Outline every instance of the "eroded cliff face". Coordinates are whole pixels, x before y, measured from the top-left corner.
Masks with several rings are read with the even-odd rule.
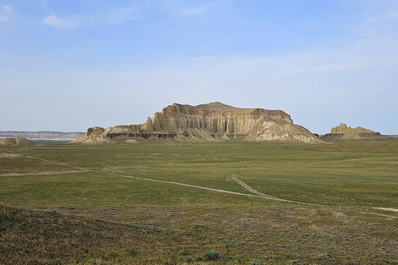
[[[144,140],[203,140],[207,141],[228,140],[263,141],[288,141],[317,142],[321,140],[303,127],[294,124],[289,115],[282,111],[276,110],[237,108],[217,102],[208,104],[195,106],[176,104],[164,108],[162,112],[157,112],[143,124],[135,125],[124,125],[103,129],[102,137],[111,141],[125,141],[131,139],[139,141]],[[87,141],[93,133],[88,132],[86,136]],[[96,142],[99,135],[96,135]]]
[[[105,129],[100,127],[92,127],[88,129],[86,135],[85,135],[78,139],[71,142],[78,143],[94,144],[107,143],[112,143],[112,140],[108,138],[106,134],[105,133]]]

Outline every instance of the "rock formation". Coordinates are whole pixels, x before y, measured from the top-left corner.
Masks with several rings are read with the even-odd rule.
[[[75,140],[72,142],[79,143],[95,144],[106,143],[112,143],[112,140],[111,140],[107,137],[105,133],[105,129],[100,127],[93,127],[88,129],[86,134],[80,138],[76,140]]]
[[[0,145],[34,145],[34,143],[30,141],[25,138],[5,138],[0,140]]]
[[[106,129],[97,127],[91,128],[88,130],[87,134],[75,142],[88,143],[125,142],[128,140],[135,140],[139,141],[150,140],[177,140],[181,141],[196,140],[210,141],[225,140],[262,141],[284,141],[317,142],[322,141],[303,127],[294,124],[289,115],[280,110],[269,110],[257,108],[237,108],[217,102],[213,103],[195,106],[176,104],[171,105],[154,114],[153,118],[148,118],[144,124],[134,125],[120,125]]]
[[[331,133],[327,134],[326,134],[321,138],[324,140],[366,140],[379,139],[386,138],[379,133],[372,130],[359,127],[352,128],[343,123],[340,124],[340,125],[336,127],[331,129]]]

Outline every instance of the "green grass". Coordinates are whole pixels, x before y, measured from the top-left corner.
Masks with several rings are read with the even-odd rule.
[[[156,183],[119,177],[100,173],[88,172],[79,174],[32,176],[8,177],[1,177],[0,200],[3,204],[28,207],[73,207],[86,208],[127,207],[129,208],[151,206],[220,206],[247,205],[265,205],[269,202],[255,198],[249,198],[195,189],[168,184]]]
[[[0,228],[8,234],[0,240],[0,255],[5,257],[0,263],[9,264],[5,259],[20,255],[12,246],[22,245],[17,250],[26,252],[29,247],[35,249],[48,239],[51,244],[43,245],[42,252],[29,251],[24,257],[25,265],[31,259],[44,263],[74,263],[81,258],[87,264],[164,264],[199,264],[206,261],[202,253],[213,250],[220,254],[220,259],[209,264],[250,264],[253,260],[263,264],[371,264],[396,264],[398,253],[398,213],[377,211],[369,207],[383,207],[398,208],[398,141],[353,142],[320,144],[250,143],[246,142],[190,143],[169,142],[105,145],[46,144],[31,146],[0,146],[0,204],[63,213],[56,218],[73,223],[65,227],[82,232],[69,242],[66,231],[61,230],[59,234],[52,234],[51,222],[43,228],[39,221],[53,218],[45,213],[27,212],[6,207],[0,214]],[[247,194],[251,194],[229,177],[235,173],[241,180],[260,192],[280,198],[324,205],[316,206],[278,202],[261,198],[235,195],[164,183],[120,177],[126,175],[188,184]],[[105,226],[93,223],[93,218],[121,223],[115,228],[110,222],[100,236],[101,244],[83,240],[86,251],[67,252],[67,260],[62,258],[63,249],[84,237],[83,230],[98,231]],[[142,242],[124,240],[126,248],[111,238],[130,225],[146,231],[158,230],[149,238],[143,237],[134,231],[126,233],[134,238],[141,238]],[[23,224],[30,233],[20,233],[20,227],[10,226],[9,215],[19,216],[17,222]],[[21,242],[29,241],[29,234],[36,235],[30,245]],[[51,248],[53,258],[46,255]],[[75,216],[87,218],[76,221]],[[53,249],[51,243],[61,246]]]
[[[298,201],[334,205],[346,205],[388,207],[396,207],[398,203],[398,141],[382,141],[378,142],[343,142],[311,145],[301,144],[253,143],[232,142],[214,143],[153,143],[129,145],[101,145],[93,146],[71,145],[48,145],[19,148],[2,147],[0,150],[20,154],[20,158],[0,158],[2,164],[0,174],[57,171],[61,172],[79,170],[75,167],[87,168],[93,172],[74,175],[62,175],[26,177],[16,177],[18,182],[12,177],[1,177],[2,185],[0,192],[0,199],[12,202],[12,194],[4,195],[9,185],[13,185],[14,192],[27,192],[25,185],[51,185],[51,189],[64,180],[70,182],[68,188],[74,190],[73,184],[79,190],[90,189],[89,183],[94,183],[93,190],[102,189],[95,186],[102,184],[109,187],[121,187],[120,194],[128,191],[127,183],[134,180],[116,179],[112,173],[179,182],[245,193],[250,193],[230,179],[231,174],[237,174],[241,180],[261,192],[277,197]],[[157,196],[164,187],[150,183],[137,183],[138,186],[146,185],[155,187],[152,193],[145,192],[150,197]],[[173,187],[177,190],[185,190],[189,199],[191,192],[197,192],[187,188]],[[193,203],[188,199],[182,199],[181,205]],[[153,204],[168,203],[154,199]],[[222,201],[214,201],[223,205]],[[18,202],[23,203],[19,197]],[[30,200],[29,195],[25,199]]]

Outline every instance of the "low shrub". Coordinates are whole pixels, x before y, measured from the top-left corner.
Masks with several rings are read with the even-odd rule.
[[[210,251],[206,251],[203,255],[205,259],[211,261],[215,261],[220,259],[220,254],[216,251],[212,250],[208,250]]]

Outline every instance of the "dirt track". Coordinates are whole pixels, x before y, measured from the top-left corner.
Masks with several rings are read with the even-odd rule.
[[[255,194],[259,197],[261,197],[270,200],[285,202],[289,203],[300,204],[310,205],[317,206],[323,206],[319,204],[308,203],[295,201],[277,198],[269,195],[264,194],[252,188],[248,185],[242,181],[238,179],[236,175],[234,174],[230,177],[236,182],[247,190]]]
[[[171,181],[159,180],[154,179],[131,176],[127,175],[115,174],[108,173],[109,175],[146,181],[176,185],[198,189],[222,193],[237,195],[241,196],[261,198],[269,200],[295,204],[315,206],[329,206],[327,205],[301,202],[297,201],[283,199],[262,193],[254,189],[242,181],[234,174],[232,174],[231,179],[238,183],[240,185],[247,190],[253,194],[230,191],[189,184]],[[84,173],[92,171],[86,168],[75,166],[70,165],[62,162],[34,157],[35,156],[27,156],[28,158],[40,160],[66,166],[70,166],[76,168],[77,170],[62,171],[56,172],[48,172],[14,173],[10,173],[0,174],[0,176],[16,176],[39,175],[68,174],[75,173]],[[394,212],[398,212],[398,209],[393,208],[375,207],[369,207],[372,209]],[[387,217],[394,218],[398,218],[394,216],[384,215]]]
[[[188,187],[205,190],[223,193],[238,195],[242,196],[253,197],[261,197],[257,195],[243,193],[231,191],[224,190],[206,187],[194,185],[183,183],[171,181],[158,180],[154,179],[145,178],[132,176],[116,174],[111,174],[113,175],[121,177],[134,179],[148,181],[160,183],[163,183],[176,185]]]

